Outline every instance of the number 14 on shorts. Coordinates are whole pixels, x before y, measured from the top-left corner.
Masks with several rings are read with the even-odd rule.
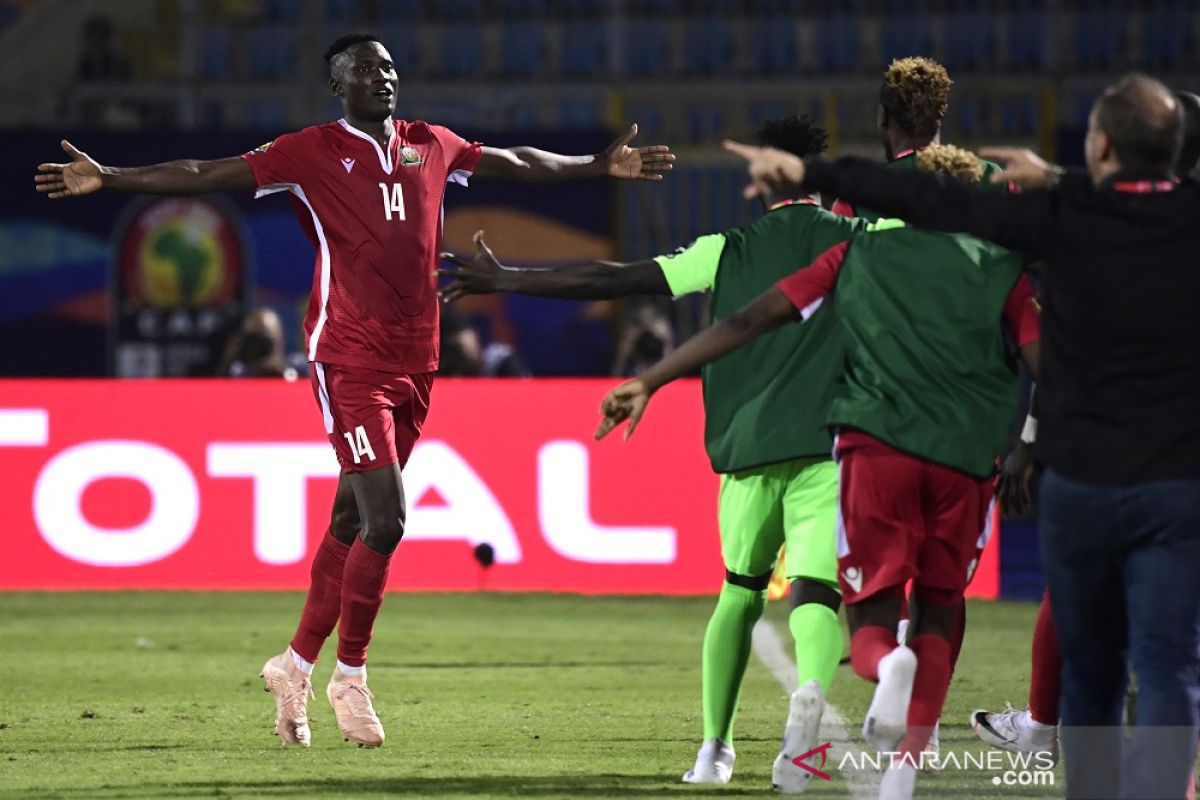
[[[367,436],[364,426],[361,425],[356,427],[353,432],[347,431],[342,434],[346,439],[355,464],[362,464],[362,457],[366,456],[369,461],[374,461],[376,456]]]

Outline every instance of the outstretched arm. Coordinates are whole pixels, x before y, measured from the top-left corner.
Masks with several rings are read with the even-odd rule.
[[[892,170],[860,158],[842,158],[832,162],[821,158],[803,161],[791,154],[769,148],[755,147],[726,141],[725,148],[747,160],[751,181],[745,192],[750,197],[778,184],[801,182],[807,189],[827,193],[924,228],[969,233],[1034,257],[1045,255],[1056,229],[1057,196],[1054,192],[1036,191],[1016,196],[996,189],[973,187],[954,179],[917,170]],[[1048,173],[1035,181],[1031,172],[1026,187],[1043,188],[1051,182]],[[1000,181],[1027,176],[1026,170],[1011,169],[997,176]],[[983,151],[997,157],[1016,157],[1004,150]]]
[[[48,194],[50,199],[81,196],[103,189],[115,191],[168,195],[191,195],[230,190],[248,191],[255,188],[256,182],[250,167],[242,157],[236,157],[214,160],[182,160],[140,167],[119,168],[102,165],[63,139],[60,146],[73,159],[67,163],[44,163],[39,165],[35,180],[37,191]]]
[[[664,385],[697,369],[729,353],[768,331],[800,318],[796,307],[778,287],[773,286],[743,308],[695,336],[635,379],[614,389],[602,401],[601,412],[604,416],[595,434],[596,439],[602,438],[627,418],[630,424],[625,435],[626,440],[632,435],[653,393]]]
[[[440,269],[438,275],[455,279],[441,291],[444,302],[452,302],[468,295],[504,292],[568,299],[588,300],[609,299],[641,294],[670,295],[670,289],[659,265],[653,260],[630,262],[593,261],[581,264],[543,269],[514,268],[501,264],[484,240],[483,231],[475,233],[476,254],[474,260],[443,252],[441,257],[456,265],[457,269]]]
[[[479,177],[496,177],[533,182],[549,182],[591,177],[610,177],[622,179],[662,180],[664,174],[672,169],[675,157],[665,145],[634,147],[628,146],[638,132],[636,123],[602,153],[582,156],[568,156],[528,147],[518,147],[506,149],[483,147],[473,174]]]

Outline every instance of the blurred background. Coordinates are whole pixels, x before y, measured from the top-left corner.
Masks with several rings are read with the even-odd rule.
[[[1200,87],[1200,9],[1186,0],[937,0],[192,0],[0,0],[0,129],[6,190],[0,203],[0,338],[25,345],[0,348],[0,376],[201,375],[304,370],[300,324],[311,281],[312,253],[285,200],[224,197],[170,201],[114,196],[51,204],[33,192],[29,176],[38,161],[59,159],[63,135],[103,163],[134,164],[183,157],[222,157],[246,151],[283,132],[338,117],[321,54],[331,39],[350,30],[370,30],[384,38],[403,77],[398,116],[432,120],[494,145],[528,144],[577,153],[599,150],[631,121],[641,125],[640,143],[670,143],[681,160],[664,183],[531,188],[479,181],[468,190],[450,189],[446,204],[446,245],[469,251],[471,233],[483,227],[502,259],[534,265],[602,257],[629,260],[669,252],[701,233],[746,223],[760,210],[740,199],[741,170],[718,151],[721,137],[752,138],[763,120],[797,112],[812,114],[829,129],[832,153],[880,155],[875,123],[879,75],[893,57],[924,53],[944,62],[956,83],[943,139],[960,144],[1021,142],[1065,163],[1077,162],[1088,108],[1100,85],[1127,68],[1149,70],[1179,89]],[[600,375],[623,371],[704,324],[703,299],[673,304],[570,303],[514,297],[469,298],[447,315],[447,371],[462,374]]]

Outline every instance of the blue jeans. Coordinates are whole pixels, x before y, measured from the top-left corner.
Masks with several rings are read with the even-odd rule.
[[[1041,543],[1054,617],[1063,652],[1062,739],[1068,798],[1183,798],[1196,753],[1198,719],[1200,715],[1200,480],[1163,481],[1116,487],[1079,483],[1047,469],[1041,488]],[[1129,667],[1138,679],[1135,725],[1126,739],[1120,723]]]

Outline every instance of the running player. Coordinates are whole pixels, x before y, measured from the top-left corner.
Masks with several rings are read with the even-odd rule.
[[[438,305],[435,277],[444,191],[448,181],[464,182],[470,174],[539,181],[596,176],[657,180],[673,165],[667,147],[630,148],[635,126],[600,155],[569,157],[529,148],[497,149],[464,140],[443,126],[393,119],[400,82],[391,56],[376,36],[357,34],[338,38],[325,53],[331,93],[342,102],[343,119],[290,133],[245,155],[210,161],[185,160],[134,168],[104,167],[64,140],[70,163],[40,164],[36,187],[54,200],[105,190],[177,195],[222,191],[289,192],[299,221],[317,251],[312,294],[305,323],[313,389],[342,470],[328,529],[313,559],[310,588],[297,631],[286,651],[266,661],[262,675],[276,702],[276,731],[285,745],[310,745],[307,699],[312,693],[310,675],[326,637],[339,628],[337,663],[326,691],[342,735],[362,746],[379,746],[385,738],[366,683],[366,651],[383,596],[391,558],[404,532],[406,510],[401,475],[427,414],[432,377],[438,362]]]
[[[779,330],[734,355],[706,367],[703,372],[707,448],[714,470],[722,475],[718,514],[726,576],[705,636],[702,661],[703,742],[693,767],[682,778],[690,783],[728,783],[735,758],[732,731],[743,675],[750,656],[752,628],[763,612],[766,590],[781,543],[785,543],[792,604],[789,625],[795,640],[798,687],[792,699],[782,749],[772,772],[776,788],[788,794],[804,790],[812,774],[790,760],[816,746],[824,700],[844,648],[833,536],[836,513],[836,468],[829,455],[832,444],[824,422],[839,374],[842,350],[833,313],[824,311],[806,325]],[[447,255],[458,267],[443,294],[449,301],[468,294],[503,291],[577,299],[599,299],[641,294],[679,296],[698,291],[712,291],[712,319],[727,316],[802,264],[866,226],[830,214],[797,188],[784,188],[765,200],[765,215],[747,227],[703,236],[677,254],[627,263],[596,262],[543,270],[509,268],[499,263],[478,235],[478,255],[471,261]],[[803,156],[823,153],[828,134],[806,115],[767,123],[760,132],[760,142]]]
[[[1038,327],[1031,283],[1021,275],[1021,261],[1006,250],[970,237],[912,230],[891,219],[821,255],[811,266],[793,274],[605,398],[597,438],[628,418],[632,434],[654,390],[789,321],[811,319],[831,293],[846,339],[845,387],[834,402],[828,419],[839,431],[835,450],[840,461],[839,576],[852,632],[851,655],[855,672],[878,683],[863,733],[880,751],[902,754],[883,776],[881,798],[911,798],[916,769],[943,704],[951,675],[951,639],[992,491],[995,461],[1016,406],[1017,381],[1008,345],[1016,346],[1036,371]],[[919,167],[978,182],[984,167],[973,155],[951,147],[931,146],[918,155]],[[917,617],[907,645],[897,645],[895,633],[907,581],[912,580]]]

